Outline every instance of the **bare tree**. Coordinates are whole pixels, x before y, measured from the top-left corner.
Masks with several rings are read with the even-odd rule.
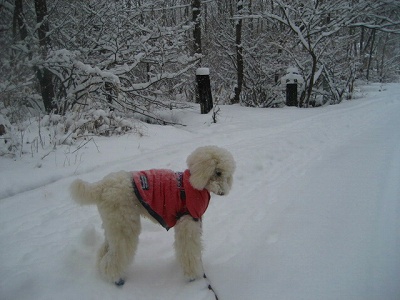
[[[201,1],[199,0],[193,0],[192,3],[192,21],[194,25],[193,31],[194,43],[194,53],[200,55],[202,54],[202,50],[201,31]]]
[[[35,0],[35,6],[38,28],[38,32],[39,44],[42,57],[43,60],[46,60],[51,44],[49,30],[48,14],[46,0]],[[36,73],[40,86],[43,102],[46,112],[51,112],[55,108],[53,102],[54,97],[53,76],[51,72],[48,68],[44,67],[36,67]]]
[[[20,40],[24,40],[26,39],[28,35],[27,28],[25,23],[25,19],[23,9],[23,1],[21,0],[15,0],[14,7],[13,28],[13,33],[14,39],[18,39],[17,36],[19,33],[19,38]]]
[[[243,22],[242,15],[243,5],[243,1],[239,0],[237,2],[237,16],[235,19],[235,26],[236,38],[235,42],[236,54],[236,60],[237,80],[237,84],[234,89],[234,96],[231,103],[240,103],[240,94],[242,90],[243,85],[244,73],[243,50],[242,39],[242,30]]]
[[[162,0],[114,1],[97,0],[77,1],[36,0],[31,3],[20,0],[6,0],[2,6],[0,45],[0,65],[4,71],[0,75],[0,109],[12,103],[49,112],[55,108],[60,113],[69,111],[73,106],[90,107],[94,106],[145,114],[150,110],[177,105],[172,99],[179,93],[190,99],[189,92],[193,90],[193,77],[187,72],[198,64],[200,55],[203,65],[213,66],[212,86],[217,97],[223,102],[266,107],[278,105],[281,91],[277,85],[286,68],[296,64],[306,82],[301,99],[302,106],[313,105],[316,99],[322,97],[330,103],[338,103],[351,95],[356,77],[383,81],[396,75],[399,62],[400,5],[395,1],[385,0],[356,1],[352,0],[329,1],[279,0],[221,0],[217,1],[183,0]]]

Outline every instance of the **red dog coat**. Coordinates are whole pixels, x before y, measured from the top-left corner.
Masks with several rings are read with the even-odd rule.
[[[200,190],[194,189],[189,182],[190,174],[189,169],[183,172],[175,172],[163,169],[157,170],[151,170],[133,172],[133,185],[136,196],[152,217],[154,217],[162,226],[168,230],[174,226],[179,218],[185,214],[189,214],[195,219],[200,219],[205,212],[209,204],[210,198],[210,194],[206,189]]]

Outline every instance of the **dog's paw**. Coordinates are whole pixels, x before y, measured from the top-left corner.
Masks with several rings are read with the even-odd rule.
[[[121,278],[117,281],[115,281],[115,285],[118,286],[123,286],[125,282],[125,280]]]

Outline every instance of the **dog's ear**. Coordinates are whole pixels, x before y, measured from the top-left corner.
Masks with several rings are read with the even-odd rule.
[[[193,188],[200,190],[204,189],[213,175],[215,171],[217,164],[217,160],[211,155],[206,151],[198,151],[201,149],[198,149],[188,156],[187,163],[191,175],[189,180]]]

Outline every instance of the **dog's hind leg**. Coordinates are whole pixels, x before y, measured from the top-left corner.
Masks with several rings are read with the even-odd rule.
[[[97,264],[99,267],[100,262],[105,255],[108,251],[109,247],[109,245],[107,241],[106,239],[98,251],[97,256]]]
[[[127,269],[132,261],[136,251],[141,228],[139,212],[136,211],[127,207],[121,207],[111,214],[102,214],[103,224],[105,235],[105,240],[98,252],[98,267],[101,274],[108,280],[119,286],[124,284],[124,277],[126,269]],[[101,207],[99,207],[99,211],[101,212]]]
[[[182,266],[185,277],[190,281],[203,277],[203,271],[201,255],[202,251],[202,231],[201,220],[194,220],[190,215],[186,215],[181,217],[175,226],[175,245],[174,243],[177,258],[181,265]]]

